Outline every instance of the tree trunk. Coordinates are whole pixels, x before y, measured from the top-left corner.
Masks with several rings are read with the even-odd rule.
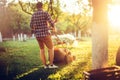
[[[93,69],[97,69],[102,68],[107,66],[108,60],[108,34],[107,19],[107,0],[102,1],[100,0],[92,0],[93,10],[93,19],[92,34],[92,67]]]
[[[2,42],[2,35],[0,31],[0,42]]]
[[[119,47],[117,52],[116,59],[116,65],[120,66],[120,47]]]

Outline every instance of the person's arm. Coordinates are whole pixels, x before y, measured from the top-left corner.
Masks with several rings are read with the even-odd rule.
[[[31,19],[30,26],[31,29],[31,33],[34,33],[35,29],[34,25],[35,27],[34,20],[34,14]]]
[[[50,26],[54,28],[54,22],[49,14],[46,12],[46,18],[50,25]]]
[[[50,15],[47,13],[46,16],[47,16],[47,20],[52,28],[53,33],[54,32],[57,32],[57,30],[54,24],[56,21],[53,21]]]

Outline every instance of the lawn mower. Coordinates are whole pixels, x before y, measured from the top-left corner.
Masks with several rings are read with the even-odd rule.
[[[63,46],[61,47],[63,48],[54,47],[54,61],[52,61],[56,64],[60,64],[58,63],[63,64],[68,64],[75,60],[75,56],[72,55],[70,51],[69,51],[67,47],[65,48],[63,44],[67,44],[66,43],[65,41],[61,41],[57,34],[55,33],[51,33],[55,35],[57,39],[56,39],[58,44]]]

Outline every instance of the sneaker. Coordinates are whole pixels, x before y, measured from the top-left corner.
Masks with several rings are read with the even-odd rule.
[[[54,65],[49,65],[48,68],[58,68],[58,66],[57,66],[53,64]]]
[[[48,68],[48,66],[46,65],[44,65],[44,69]]]

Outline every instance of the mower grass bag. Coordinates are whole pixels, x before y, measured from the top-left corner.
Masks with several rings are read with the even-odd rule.
[[[71,55],[71,52],[69,50],[61,48],[55,48],[54,51],[54,63],[57,64],[61,63],[62,64],[68,64],[75,60],[75,56]]]

